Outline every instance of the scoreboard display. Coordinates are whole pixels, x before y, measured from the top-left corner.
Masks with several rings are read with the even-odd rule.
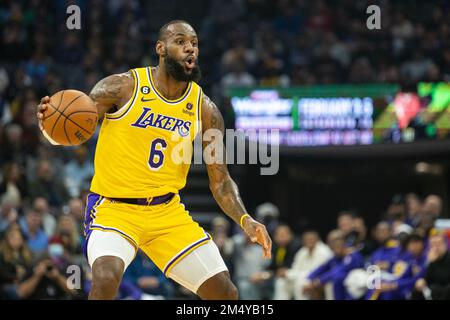
[[[338,85],[280,88],[231,88],[228,93],[233,111],[235,128],[251,132],[264,130],[270,133],[277,132],[280,145],[295,146],[370,145],[369,144],[411,142],[426,139],[446,139],[450,132],[450,83],[419,83],[415,92],[402,92],[399,85],[391,84],[357,85]]]

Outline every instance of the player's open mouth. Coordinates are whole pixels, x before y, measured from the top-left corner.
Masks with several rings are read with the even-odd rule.
[[[188,57],[185,61],[185,65],[187,69],[193,69],[195,66],[195,58],[193,57]]]

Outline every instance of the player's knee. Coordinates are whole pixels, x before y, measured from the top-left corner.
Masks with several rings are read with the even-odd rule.
[[[211,300],[238,300],[238,290],[231,280],[227,272],[223,272],[216,275],[212,277],[203,283],[198,290],[197,293],[202,299]]]
[[[112,262],[105,259],[99,258],[94,262],[92,273],[94,283],[103,287],[114,287],[118,286],[120,282],[122,277],[123,269],[119,263],[109,263]]]
[[[105,268],[99,268],[93,275],[93,281],[104,286],[113,286],[118,283],[119,283],[120,279],[120,278],[116,273],[109,269]]]
[[[229,282],[229,286],[227,290],[226,299],[229,300],[238,300],[238,295],[239,295],[237,287],[230,281]]]
[[[238,290],[237,288],[229,278],[222,279],[222,285],[218,287],[220,288],[218,292],[218,299],[225,300],[237,300],[238,298]]]

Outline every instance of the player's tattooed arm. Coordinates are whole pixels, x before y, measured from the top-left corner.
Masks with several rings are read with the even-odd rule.
[[[207,164],[207,170],[209,178],[209,186],[215,198],[220,206],[235,222],[239,224],[241,216],[247,213],[238,191],[238,187],[232,179],[227,168],[225,150],[223,143],[224,127],[223,117],[215,104],[205,94],[202,105],[202,130],[204,135],[202,142],[205,153],[206,160]],[[209,150],[205,150],[209,145],[213,146],[212,143],[214,143],[214,147]],[[206,141],[208,135],[211,141]],[[221,152],[215,149],[222,148]]]
[[[104,113],[111,113],[117,111],[118,108],[126,103],[130,98],[133,92],[134,86],[134,80],[131,72],[124,73],[111,75],[101,80],[94,86],[89,95],[94,101],[97,107],[100,119],[103,117]]]
[[[239,193],[238,187],[231,177],[228,171],[226,161],[226,153],[223,141],[225,127],[223,118],[218,108],[212,100],[207,96],[203,94],[202,109],[202,129],[203,137],[202,141],[205,157],[210,157],[207,159],[207,171],[209,179],[209,187],[215,199],[223,211],[238,224],[242,223],[242,227],[253,242],[258,242],[263,248],[265,257],[270,258],[272,242],[266,230],[265,226],[261,224],[248,215]]]

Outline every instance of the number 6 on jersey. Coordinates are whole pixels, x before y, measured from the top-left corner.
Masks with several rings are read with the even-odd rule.
[[[153,140],[151,144],[148,164],[149,164],[151,170],[158,170],[163,164],[164,159],[164,155],[163,150],[167,147],[167,143],[164,139],[158,138],[154,140]]]

